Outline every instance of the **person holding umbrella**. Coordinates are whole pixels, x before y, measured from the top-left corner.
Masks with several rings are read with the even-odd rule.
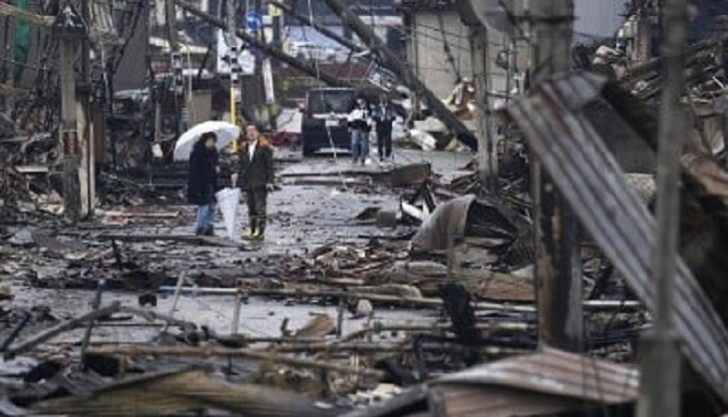
[[[260,127],[255,124],[249,124],[246,129],[246,141],[241,150],[238,173],[233,174],[231,180],[236,185],[240,179],[243,190],[245,188],[250,226],[247,237],[254,240],[263,240],[264,236],[267,218],[267,194],[275,188],[273,149],[271,144],[260,132]]]
[[[219,173],[218,154],[216,147],[217,138],[214,132],[205,132],[196,142],[190,155],[187,196],[190,203],[197,205],[196,226],[195,235],[214,236],[215,200],[215,193],[217,189],[217,174]]]

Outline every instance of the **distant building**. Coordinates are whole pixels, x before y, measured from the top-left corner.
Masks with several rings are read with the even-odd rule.
[[[435,1],[424,1],[402,0],[400,6],[405,15],[405,20],[407,39],[407,59],[414,72],[424,83],[431,90],[439,97],[445,97],[450,94],[458,82],[458,77],[472,79],[472,71],[471,50],[469,36],[469,30],[463,23],[452,1],[439,0]]]

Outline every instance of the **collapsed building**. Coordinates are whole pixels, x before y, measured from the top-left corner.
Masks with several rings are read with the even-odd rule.
[[[236,244],[143,232],[126,234],[102,224],[101,231],[72,230],[87,248],[75,248],[68,240],[22,231],[4,232],[13,249],[3,253],[5,273],[22,274],[21,259],[45,253],[65,268],[34,268],[27,279],[42,287],[97,289],[99,301],[91,312],[60,319],[48,311],[1,310],[4,362],[23,369],[0,383],[1,412],[18,416],[28,411],[100,415],[173,414],[202,409],[254,415],[322,415],[368,416],[588,415],[594,411],[634,416],[640,376],[634,365],[640,350],[639,334],[648,326],[655,301],[649,275],[649,254],[655,245],[654,184],[657,108],[662,76],[657,59],[638,55],[651,48],[629,44],[625,36],[600,48],[577,48],[573,58],[581,70],[558,76],[531,89],[528,95],[511,97],[497,113],[499,174],[498,193],[489,192],[472,169],[449,182],[433,174],[428,164],[413,164],[376,174],[356,187],[379,186],[388,179],[401,196],[399,216],[377,209],[364,212],[358,220],[411,225],[406,234],[370,237],[365,245],[355,248],[338,242],[326,244],[300,258],[283,256],[258,267],[255,260],[191,277],[163,264],[178,248],[157,243],[173,239],[185,244],[215,244],[236,254],[241,248]],[[685,378],[685,410],[695,416],[721,415],[728,404],[728,361],[723,257],[725,230],[725,39],[718,30],[691,46],[688,53],[684,110],[691,127],[682,162],[681,257],[674,309],[683,352],[691,371]],[[526,145],[536,154],[574,210],[588,236],[583,239],[587,356],[539,348],[532,267],[534,255],[528,173],[530,160]],[[235,297],[237,308],[250,297],[262,297],[289,304],[332,305],[337,316],[317,315],[293,332],[282,319],[279,338],[218,333],[201,323],[114,302],[101,305],[102,284],[135,292],[142,307],[155,306],[164,293],[179,294],[224,294]],[[57,222],[45,211],[54,203],[43,167],[57,157],[56,136],[43,130],[53,120],[32,105],[27,117],[3,119],[4,174],[1,181],[3,219]],[[144,168],[137,155],[153,151],[147,148],[154,89],[114,94],[116,107],[105,125],[115,144],[100,147],[123,168]],[[74,338],[63,349],[44,351],[52,341],[73,329],[88,333],[117,323],[152,327],[152,342],[136,344],[106,338],[98,345]],[[394,325],[372,320],[372,310],[416,307],[419,316],[434,316],[427,324]],[[179,221],[179,211],[148,212],[107,212],[103,220],[115,226],[133,217]],[[162,134],[173,138],[176,112],[161,110]],[[347,316],[370,320],[364,328],[345,334],[342,324]],[[217,81],[202,72],[193,81],[202,90],[214,90]],[[111,186],[131,195],[144,187],[121,179]],[[36,350],[42,352],[29,367],[12,359]],[[23,247],[40,248],[21,257]],[[188,252],[176,255],[189,263]],[[62,224],[50,227],[61,235]]]

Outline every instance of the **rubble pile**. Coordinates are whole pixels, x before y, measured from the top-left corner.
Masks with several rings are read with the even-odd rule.
[[[105,169],[96,178],[99,203],[93,217],[74,224],[64,222],[56,175],[57,148],[50,134],[22,135],[13,123],[0,118],[0,389],[0,415],[148,415],[353,416],[592,415],[632,415],[638,395],[640,335],[651,326],[655,298],[649,271],[654,241],[656,123],[654,117],[661,86],[659,59],[633,65],[623,54],[606,47],[580,50],[581,65],[609,76],[609,80],[583,71],[560,75],[496,112],[498,179],[485,186],[474,163],[438,170],[430,160],[344,168],[336,158],[287,172],[272,206],[265,242],[192,235],[193,210],[184,200],[184,166],[164,163],[172,141],[150,150],[145,127],[153,111],[147,91],[134,91],[116,96],[118,110],[111,124],[113,170]],[[683,156],[681,246],[674,310],[683,353],[693,373],[692,404],[719,403],[728,391],[720,389],[728,370],[724,265],[727,246],[728,172],[723,164],[727,81],[723,59],[724,39],[703,41],[689,50],[685,111],[693,124]],[[584,332],[582,355],[546,348],[540,340],[536,290],[536,255],[530,175],[532,157],[536,157],[578,219]],[[407,137],[421,155],[460,147],[439,121],[431,117],[415,124]],[[476,84],[463,79],[446,103],[460,120],[469,121],[475,116]],[[294,137],[282,133],[273,141],[281,147],[295,143]],[[225,154],[220,178],[229,178],[230,162]],[[720,403],[699,416],[726,408]],[[165,124],[163,137],[174,136]]]

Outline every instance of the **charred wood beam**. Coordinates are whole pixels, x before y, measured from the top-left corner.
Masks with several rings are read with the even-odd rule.
[[[13,358],[19,354],[24,353],[49,340],[64,332],[72,330],[84,323],[111,315],[111,314],[119,311],[121,307],[120,303],[117,301],[106,307],[94,310],[90,312],[63,322],[29,339],[17,346],[8,349],[5,354],[5,358]]]
[[[236,32],[237,37],[248,43],[274,59],[281,61],[316,78],[320,78],[325,83],[334,87],[353,87],[350,83],[341,78],[333,76],[321,71],[318,71],[313,65],[306,63],[287,54],[282,50],[272,45],[263,42],[242,30],[238,29]],[[224,21],[200,10],[180,0],[174,0],[176,4],[184,10],[213,26],[226,30],[227,27]]]
[[[349,375],[359,375],[367,378],[380,379],[384,376],[381,371],[359,368],[354,368],[333,364],[328,362],[311,360],[282,355],[250,349],[238,349],[220,348],[207,346],[193,347],[149,346],[124,345],[126,346],[103,346],[89,348],[86,353],[96,355],[120,355],[129,357],[136,356],[146,356],[150,355],[159,356],[186,357],[208,357],[213,356],[236,357],[282,364],[297,367],[343,373]]]
[[[437,298],[417,297],[406,297],[400,296],[357,292],[355,286],[346,291],[336,291],[326,290],[308,291],[300,289],[256,289],[248,290],[247,294],[251,296],[268,297],[321,298],[319,297],[363,299],[383,305],[396,305],[408,307],[429,308],[439,308],[443,306],[443,301]],[[615,311],[631,312],[643,310],[642,302],[631,300],[589,300],[582,303],[585,311],[593,312],[606,311]],[[498,303],[483,301],[475,301],[472,306],[479,310],[488,310],[515,313],[532,314],[536,312],[536,308],[531,304]],[[238,288],[194,287],[181,287],[181,294],[192,294],[212,296],[227,296],[237,294]],[[175,292],[175,286],[160,286],[157,292],[169,294]]]
[[[345,25],[353,30],[371,50],[374,55],[378,55],[383,66],[395,73],[407,87],[414,91],[417,95],[421,95],[426,104],[433,112],[453,133],[457,135],[459,140],[475,150],[478,146],[477,141],[464,124],[443,103],[414,73],[408,66],[404,63],[387,47],[382,39],[374,33],[373,29],[362,21],[349,7],[340,0],[325,0],[329,6],[341,19]]]

